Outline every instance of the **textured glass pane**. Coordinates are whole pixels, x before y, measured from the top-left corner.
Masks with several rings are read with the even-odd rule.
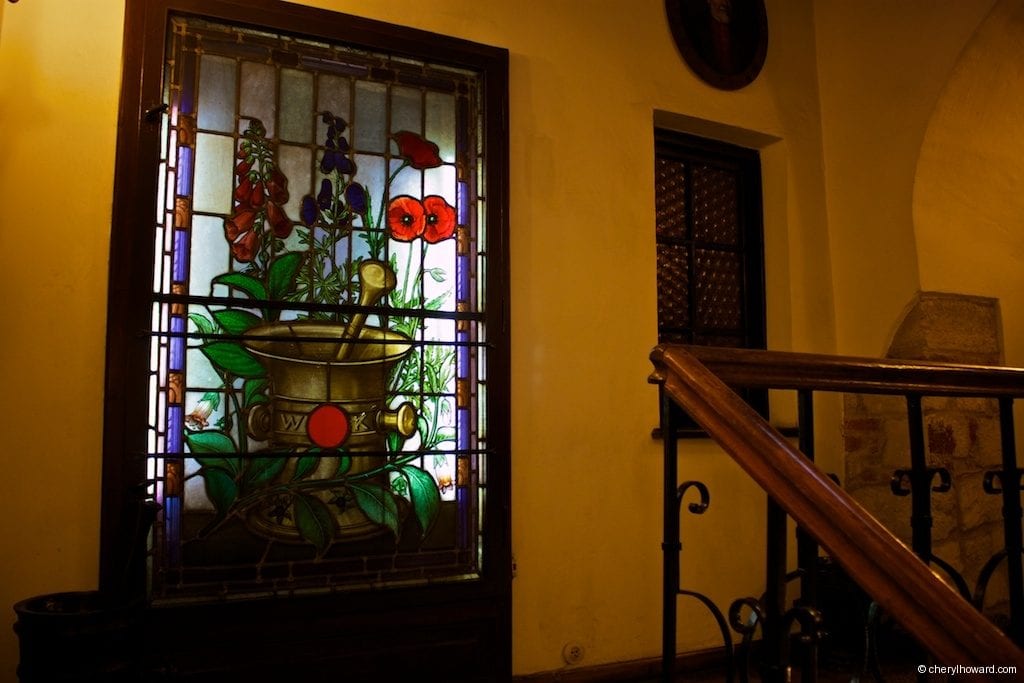
[[[734,245],[738,243],[739,229],[738,180],[736,171],[699,165],[693,168],[693,213],[694,237],[698,240],[726,245]]]
[[[359,151],[368,152],[383,152],[386,144],[386,88],[383,84],[360,81],[356,83],[355,98],[355,112],[354,121],[350,122],[353,129],[353,144]]]
[[[198,215],[192,218],[192,242],[189,285],[190,293],[199,296],[209,296],[212,291],[212,279],[226,270],[230,260],[229,246],[224,237],[223,218]]]
[[[695,251],[696,307],[698,324],[702,327],[729,330],[742,329],[742,273],[740,256],[734,253],[699,249]]]
[[[657,158],[656,163],[655,175],[656,189],[656,230],[658,238],[684,239],[686,235],[686,211],[685,164],[680,161]]]
[[[688,269],[688,251],[686,247],[674,245],[657,245],[658,312],[659,328],[686,327],[689,323],[689,292]]]
[[[234,163],[234,148],[232,138],[223,136],[200,133],[197,137],[196,147],[195,188],[192,205],[193,211],[197,211],[226,214],[231,210],[232,182]]]
[[[318,79],[318,102],[317,111],[327,111],[348,121],[351,117],[351,93],[352,83],[351,79],[330,75],[320,75]],[[316,139],[320,141],[325,139],[328,124],[318,117],[317,124]]]
[[[268,136],[275,136],[277,92],[276,70],[272,65],[249,62],[243,62],[241,66],[242,82],[240,90],[240,116],[250,118],[259,119],[266,128]]]
[[[310,173],[313,163],[312,153],[308,148],[282,144],[278,147],[277,166],[288,180],[288,200],[282,205],[290,221],[298,221],[300,212],[302,196],[310,191]]]
[[[422,118],[422,94],[420,90],[402,87],[394,87],[391,92],[392,104],[391,114],[392,120],[391,125],[392,131],[400,131],[404,130],[421,133],[423,125]]]
[[[450,163],[455,161],[455,117],[454,96],[446,94],[431,92],[426,95],[426,136],[438,145],[442,160]]]
[[[200,60],[198,123],[200,128],[225,132],[229,132],[234,128],[236,80],[236,61],[221,57],[204,54]]]
[[[423,180],[423,189],[424,195],[438,195],[442,196],[450,203],[454,204],[456,192],[456,178],[455,167],[450,165],[442,165],[442,166],[424,171]]]
[[[390,196],[395,197],[402,195],[410,195],[418,197],[429,193],[423,192],[423,172],[411,168],[407,168],[396,175],[390,187]],[[390,169],[390,173],[395,173],[402,165],[401,159],[392,159]]]
[[[447,240],[431,246],[427,251],[424,260],[424,266],[427,276],[423,278],[425,299],[439,310],[454,311],[456,307],[454,294],[455,274],[455,240]]]
[[[313,90],[313,78],[310,73],[288,69],[282,69],[281,74],[281,92],[280,135],[281,139],[298,142],[312,142],[313,124],[313,110],[312,106]]]

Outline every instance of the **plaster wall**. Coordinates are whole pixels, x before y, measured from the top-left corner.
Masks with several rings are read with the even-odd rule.
[[[1024,208],[1024,118],[1024,71],[1018,58],[1024,43],[1024,1],[1001,0],[967,45],[937,103],[923,139],[913,191],[913,215],[922,289],[996,297],[1001,301],[1006,364],[1024,365],[1024,236],[1020,229]]]
[[[912,206],[917,161],[932,112],[965,44],[989,12],[995,0],[907,0],[902,2],[818,0],[814,5],[817,40],[827,213],[835,308],[836,353],[883,356],[903,310],[919,289],[942,289],[922,281],[917,250],[923,240],[915,239]],[[938,238],[952,250],[960,250],[960,241]],[[962,172],[955,170],[947,177],[959,178]]]

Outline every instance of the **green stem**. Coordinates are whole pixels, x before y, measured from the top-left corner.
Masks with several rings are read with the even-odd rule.
[[[385,207],[387,203],[383,199],[389,195],[390,186],[398,174],[403,170],[410,165],[408,161],[403,160],[403,162],[388,178],[383,189],[381,200],[381,206],[378,213],[378,217],[374,227],[381,228]]]

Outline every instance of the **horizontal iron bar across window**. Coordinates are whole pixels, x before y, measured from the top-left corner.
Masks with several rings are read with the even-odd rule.
[[[334,448],[311,452],[294,450],[286,451],[226,452],[157,452],[135,453],[132,457],[137,460],[148,459],[170,459],[204,457],[221,457],[245,460],[257,460],[282,457],[294,457],[299,453],[307,455],[319,453],[326,457],[334,457],[338,455],[364,457],[378,457],[395,456],[406,457],[413,456],[450,455],[496,455],[496,451],[492,449],[419,450],[405,451],[358,450],[354,451]]]
[[[227,297],[216,297],[154,293],[151,299],[155,302],[171,304],[221,305],[244,309],[256,309],[291,310],[312,312],[349,314],[364,313],[389,317],[411,317],[475,321],[483,321],[486,315],[481,311],[468,312],[446,311],[433,311],[417,308],[397,308],[389,306],[361,306],[357,304],[329,304]]]
[[[180,332],[145,330],[139,335],[166,339],[179,338],[203,340],[232,341],[260,341],[318,343],[344,343],[356,345],[379,345],[393,343],[399,343],[412,346],[438,346],[472,348],[494,348],[494,345],[488,342],[450,340],[418,340],[410,339],[406,341],[385,338],[375,339],[357,339],[344,336],[329,338],[298,335],[284,337],[271,335],[227,334],[192,332]],[[286,325],[290,321],[275,324]]]

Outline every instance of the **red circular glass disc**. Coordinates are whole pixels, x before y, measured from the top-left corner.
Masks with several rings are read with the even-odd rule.
[[[348,417],[344,410],[332,404],[321,404],[311,411],[307,423],[307,434],[313,443],[323,448],[334,448],[343,443],[349,434],[350,429]]]

